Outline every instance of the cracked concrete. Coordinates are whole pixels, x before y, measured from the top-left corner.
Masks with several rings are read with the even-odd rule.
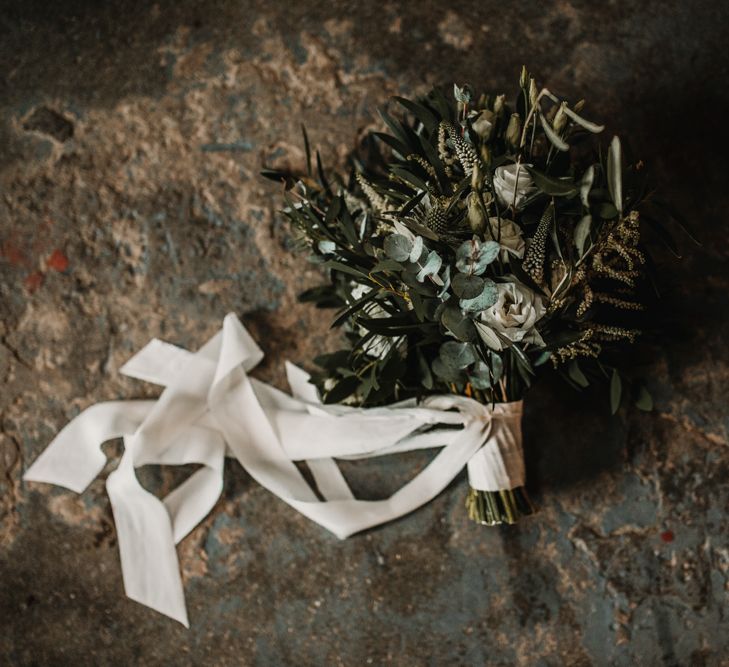
[[[14,0],[0,7],[0,378],[0,658],[4,664],[427,665],[729,665],[728,435],[727,262],[725,156],[715,148],[729,144],[723,112],[727,105],[726,7],[719,2],[505,3],[399,3],[123,2],[101,5]],[[669,330],[654,358],[646,359],[656,411],[647,415],[627,409],[611,420],[602,395],[577,396],[554,381],[531,394],[524,419],[529,485],[542,511],[516,528],[475,527],[465,517],[463,478],[423,510],[392,524],[341,543],[261,490],[236,464],[227,463],[224,495],[211,514],[179,547],[192,627],[190,631],[124,598],[111,514],[101,475],[81,497],[57,488],[21,482],[22,471],[71,417],[99,399],[156,396],[156,388],[117,375],[121,364],[154,335],[193,348],[210,336],[228,310],[240,314],[268,353],[260,376],[283,387],[283,359],[304,363],[331,343],[325,317],[295,302],[296,291],[317,281],[316,271],[292,251],[290,234],[275,213],[281,202],[279,188],[257,177],[262,165],[302,164],[301,122],[328,164],[341,165],[363,131],[376,125],[375,109],[393,94],[417,94],[435,82],[467,81],[477,88],[511,92],[523,62],[538,74],[540,82],[572,99],[586,96],[591,115],[620,133],[651,170],[663,191],[701,230],[701,249],[682,239],[683,261],[659,253]],[[409,458],[389,463],[347,467],[356,489],[373,496],[407,474]],[[158,494],[180,481],[179,472],[145,468],[143,483]],[[121,445],[111,442],[104,449],[116,461]]]

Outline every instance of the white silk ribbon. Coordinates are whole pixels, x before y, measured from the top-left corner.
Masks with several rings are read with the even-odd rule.
[[[410,400],[385,407],[364,409],[339,405],[323,405],[304,371],[287,362],[286,369],[292,395],[249,377],[248,372],[259,363],[264,354],[235,315],[227,315],[222,329],[195,354],[154,339],[121,368],[121,373],[166,387],[157,401],[115,401],[93,405],[77,416],[62,430],[26,472],[23,479],[60,485],[80,493],[92,482],[107,462],[99,446],[108,439],[124,437],[124,454],[106,482],[117,531],[125,591],[129,597],[189,626],[175,545],[208,515],[222,492],[224,456],[234,456],[256,481],[301,513],[343,539],[352,534],[408,514],[437,496],[467,464],[471,486],[486,491],[514,488],[525,484],[521,443],[521,401],[487,406],[464,396],[434,395],[417,404]],[[428,466],[386,500],[356,500],[334,459],[359,459],[434,447],[442,448]],[[141,486],[134,469],[146,464],[181,465],[191,463],[202,465],[161,501]],[[293,462],[306,460],[322,501]]]

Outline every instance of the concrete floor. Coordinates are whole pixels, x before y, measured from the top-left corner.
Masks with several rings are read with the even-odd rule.
[[[511,3],[483,1],[408,3],[302,2],[49,2],[17,0],[0,4],[0,663],[12,665],[729,665],[728,381],[727,106],[729,14],[725,2],[597,2]],[[227,464],[224,498],[179,548],[192,626],[190,631],[124,597],[111,514],[101,478],[81,497],[54,487],[21,483],[21,473],[70,417],[98,400],[155,395],[155,388],[119,376],[117,368],[154,335],[191,348],[206,340],[229,310],[239,313],[269,354],[261,376],[282,386],[284,358],[303,363],[332,343],[324,318],[295,302],[295,292],[317,278],[304,259],[290,252],[290,236],[274,212],[282,204],[278,187],[257,177],[261,165],[301,164],[301,122],[328,164],[339,164],[389,95],[422,93],[434,82],[469,82],[476,88],[512,92],[523,62],[538,74],[541,83],[573,99],[587,97],[590,114],[625,136],[667,195],[701,230],[702,249],[681,241],[686,257],[681,263],[661,254],[664,301],[675,322],[650,369],[656,412],[624,411],[611,420],[604,396],[577,396],[554,382],[531,395],[525,420],[530,487],[542,512],[516,528],[477,528],[465,516],[463,478],[423,510],[403,520],[341,543],[254,484],[237,464]],[[370,493],[393,486],[393,469],[376,463],[354,473],[359,489]],[[180,476],[151,469],[143,477],[151,489],[170,489]]]

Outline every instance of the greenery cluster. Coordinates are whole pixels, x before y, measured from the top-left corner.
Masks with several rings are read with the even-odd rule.
[[[458,392],[485,402],[517,401],[545,369],[557,369],[573,387],[583,387],[603,376],[608,382],[613,411],[629,392],[638,405],[649,410],[652,401],[644,389],[626,391],[618,369],[621,350],[640,335],[650,297],[650,259],[642,239],[646,225],[675,250],[665,221],[683,222],[647,189],[641,163],[627,163],[617,136],[604,149],[595,138],[604,128],[582,116],[583,102],[571,104],[538,87],[524,69],[515,102],[509,103],[504,95],[475,95],[468,86],[455,86],[452,95],[438,88],[419,100],[393,98],[403,113],[380,112],[386,131],[372,133],[352,160],[349,178],[324,170],[318,152],[313,160],[305,131],[307,173],[293,174],[266,169],[265,176],[287,182],[285,215],[295,228],[300,243],[327,273],[326,283],[302,293],[301,299],[338,310],[332,325],[343,328],[347,346],[315,359],[322,370],[313,377],[325,401],[379,405],[431,393]]]

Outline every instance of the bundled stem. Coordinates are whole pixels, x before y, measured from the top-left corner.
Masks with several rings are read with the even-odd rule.
[[[470,487],[465,503],[469,516],[472,520],[484,525],[514,524],[522,517],[535,514],[537,510],[532,503],[525,487],[518,487],[513,489],[500,490],[495,492],[477,490]]]

